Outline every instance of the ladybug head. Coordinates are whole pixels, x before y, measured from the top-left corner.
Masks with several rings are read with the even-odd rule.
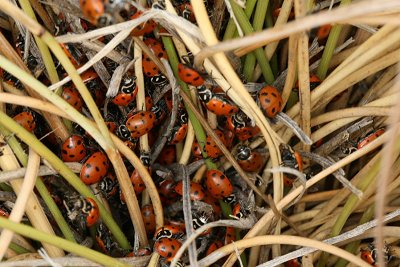
[[[248,160],[251,155],[251,151],[250,147],[249,147],[245,145],[239,145],[237,149],[237,153],[236,155],[237,159],[242,160]]]
[[[161,87],[167,84],[168,80],[167,79],[164,75],[160,74],[161,75],[157,75],[150,78],[150,81],[155,85]]]
[[[241,112],[239,112],[232,115],[231,120],[232,118],[232,122],[235,128],[244,128],[246,125],[244,118],[245,115]]]
[[[183,109],[181,113],[180,111],[180,117],[179,117],[181,125],[182,124],[184,124],[188,123],[188,116],[187,114]]]
[[[142,162],[144,166],[149,167],[151,163],[150,154],[148,152],[144,152],[142,151],[140,155],[140,159]]]
[[[170,230],[163,227],[160,231],[159,230],[155,237],[155,240],[158,240],[162,238],[171,238],[173,235],[171,231]]]
[[[117,135],[124,139],[129,139],[131,136],[131,134],[129,130],[126,125],[122,124],[118,127],[117,134]]]
[[[211,90],[206,87],[207,86],[201,85],[203,86],[198,87],[198,93],[200,100],[206,103],[207,103],[211,100],[213,96]]]
[[[121,92],[126,93],[124,94],[129,94],[133,93],[136,87],[136,81],[135,83],[136,77],[137,76],[130,76],[126,75],[122,78],[121,85]]]
[[[229,204],[232,204],[236,202],[236,198],[235,194],[232,194],[228,196],[223,199],[223,201]]]

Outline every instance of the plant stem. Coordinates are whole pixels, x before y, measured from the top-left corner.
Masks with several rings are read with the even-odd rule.
[[[129,265],[123,263],[113,258],[101,253],[77,244],[66,240],[59,237],[47,234],[43,232],[37,230],[29,226],[24,225],[15,223],[5,218],[0,217],[0,228],[8,229],[19,234],[41,242],[44,242],[61,248],[65,250],[93,261],[105,266],[119,266],[124,267]]]

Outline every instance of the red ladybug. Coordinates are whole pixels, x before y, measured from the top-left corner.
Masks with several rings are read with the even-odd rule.
[[[99,223],[97,228],[95,238],[96,238],[96,242],[99,247],[105,254],[109,255],[111,251],[113,246],[115,246],[115,244],[111,236],[111,233],[103,223]]]
[[[154,232],[155,230],[156,225],[155,216],[153,205],[149,204],[147,205],[146,205],[141,208],[141,212],[143,220],[147,234],[150,234]]]
[[[146,188],[144,183],[137,169],[135,169],[132,173],[130,179],[131,181],[136,194],[139,194],[144,191],[145,187]],[[148,167],[146,167],[148,172],[151,174],[151,169]]]
[[[206,255],[208,256],[209,255],[213,252],[222,247],[223,245],[222,241],[218,240],[217,240],[213,242],[209,245],[209,246],[206,251]]]
[[[154,251],[155,251],[162,257],[166,258],[170,258],[174,257],[177,252],[182,245],[181,242],[176,239],[170,238],[161,238],[156,241],[154,245]]]
[[[72,50],[73,48],[71,47],[67,44],[60,43],[60,45],[63,50],[73,65],[77,68],[79,68],[80,65],[79,60],[76,56],[73,55]]]
[[[100,192],[104,195],[104,197],[108,199],[115,195],[117,193],[118,189],[118,183],[114,175],[115,174],[109,173],[98,183],[98,188]]]
[[[258,172],[261,168],[262,167],[264,162],[263,157],[260,153],[251,150],[251,148],[245,145],[242,144],[237,147],[236,152],[236,159],[238,163],[242,168],[244,171],[249,172]]]
[[[161,72],[157,65],[154,62],[147,54],[143,53],[143,58],[142,62],[143,72],[147,77],[153,77],[161,74]]]
[[[134,138],[138,138],[143,135],[147,134],[154,126],[156,121],[156,117],[154,113],[150,111],[140,111],[135,114],[126,121],[126,126],[129,130],[131,133],[131,137]]]
[[[158,57],[160,59],[162,58],[168,60],[168,56],[166,52],[163,47],[162,43],[161,43],[155,39],[151,38],[146,38],[144,41],[145,44],[153,51],[154,55]]]
[[[222,199],[226,197],[227,197],[233,193],[233,187],[228,177],[223,173],[219,170],[215,169],[213,170],[208,170],[206,173],[206,182],[205,180],[207,190],[211,195],[212,196],[218,199]]]
[[[283,102],[281,95],[276,88],[271,86],[267,85],[259,91],[258,96],[258,102],[267,117],[271,118],[275,117],[277,113],[281,111]]]
[[[111,133],[116,133],[117,129],[118,128],[117,123],[116,123],[113,121],[107,121],[105,122],[108,129]]]
[[[157,24],[152,20],[149,20],[139,25],[131,31],[131,35],[134,36],[143,36],[143,35],[152,33],[155,28],[156,28]],[[143,13],[142,11],[138,11],[133,15],[131,16],[131,20],[139,18]]]
[[[78,111],[81,112],[83,105],[83,101],[80,95],[78,90],[72,87],[66,87],[63,89],[62,98],[72,106]]]
[[[130,104],[135,98],[137,94],[138,90],[135,80],[136,80],[136,76],[131,76],[125,75],[122,79],[119,92],[113,99],[112,102],[117,105],[122,106],[126,106]]]
[[[385,130],[382,128],[381,128],[371,134],[367,135],[367,136],[357,143],[357,149],[360,149],[376,139],[380,136],[385,133]]]
[[[28,111],[23,111],[13,117],[14,120],[28,131],[32,133],[36,128],[36,120],[32,112]]]
[[[302,265],[301,257],[297,257],[299,258],[292,259],[284,263],[285,267],[301,267]]]
[[[62,159],[65,162],[78,162],[82,160],[86,155],[87,151],[84,145],[84,140],[81,136],[77,135],[73,135],[66,139],[62,145],[61,153]]]
[[[189,65],[181,63],[179,63],[178,66],[178,75],[181,80],[186,83],[190,85],[198,87],[199,86],[203,85],[205,81],[204,80],[202,76],[194,69],[189,66]]]
[[[194,23],[196,22],[196,18],[195,18],[192,5],[188,3],[184,3],[184,4],[179,5],[179,7],[178,7],[182,15],[182,17]]]
[[[209,89],[205,86],[203,85],[199,87],[198,88],[198,92],[200,100],[203,101],[206,106],[207,109],[217,115],[222,116],[229,116],[238,112],[239,110],[237,106],[225,97],[225,95],[221,94],[215,94]]]
[[[188,129],[188,124],[182,124],[184,125],[179,125],[174,127],[172,131],[172,134],[168,139],[169,144],[174,145],[180,143],[185,139]]]
[[[205,148],[205,152],[206,152],[208,157],[212,158],[216,158],[224,154],[222,152],[219,148],[211,137],[212,136],[207,136],[206,141]],[[201,150],[200,146],[197,141],[194,141],[192,147],[192,151],[193,155],[197,158],[201,158],[202,157]],[[215,132],[218,136],[222,143],[226,144],[225,137],[223,133],[223,132],[219,130],[215,130]]]
[[[162,227],[158,228],[154,235],[154,239],[157,240],[164,238],[175,238],[180,239],[184,234],[184,226],[183,228],[179,226],[171,224],[166,224]]]
[[[87,227],[91,227],[92,226],[97,222],[100,217],[99,209],[97,203],[91,198],[87,197],[83,202],[82,209],[86,222]]]
[[[281,145],[280,149],[281,151],[282,162],[284,166],[297,169],[301,172],[302,170],[303,172],[303,164],[301,155],[296,151],[294,151],[288,146]]]
[[[253,137],[260,132],[260,130],[258,126],[251,126],[247,124],[249,124],[249,120],[245,114],[241,112],[238,112],[227,118],[226,126],[229,130],[233,131],[237,138],[241,141],[245,141]]]
[[[378,266],[376,265],[377,261],[377,249],[374,245],[373,243],[369,243],[367,248],[361,249],[361,259],[362,259],[373,266]],[[389,251],[389,247],[385,244],[383,249],[385,264],[389,263],[392,259],[393,256],[391,255]]]
[[[220,215],[222,211],[220,206],[219,203],[218,199],[213,197],[210,193],[208,193],[207,191],[206,196],[202,201],[212,206],[213,210],[215,215]]]
[[[109,166],[109,162],[107,157],[105,153],[104,153],[100,151],[93,153],[84,163],[80,172],[80,177],[83,182],[87,185],[93,184],[98,182],[104,177],[105,177],[108,172]]]
[[[205,193],[201,185],[195,182],[191,182],[190,185],[190,199],[193,201],[202,201],[205,197],[206,194]],[[176,184],[175,188],[175,192],[182,196],[183,194],[183,183],[184,182],[180,181]]]
[[[332,25],[328,24],[324,25],[323,25],[319,27],[317,33],[318,41],[321,41],[325,39],[329,36],[330,31],[332,27]]]
[[[162,150],[156,161],[162,165],[170,165],[175,162],[176,158],[176,147],[172,145],[167,145],[169,146],[165,146]]]
[[[235,241],[236,239],[235,228],[233,227],[226,227],[225,237],[224,241],[224,245],[227,245]]]
[[[309,79],[310,85],[310,90],[312,90],[319,86],[320,85],[322,81],[314,74],[311,74]],[[297,92],[299,87],[299,83],[297,80],[295,88],[292,89]]]
[[[105,13],[106,6],[105,6],[108,2],[108,0],[80,0],[80,5],[83,15],[93,24],[102,24],[109,20],[109,19]]]
[[[165,179],[159,184],[158,189],[159,194],[169,200],[171,199],[175,199],[178,195],[175,191],[175,184],[173,180]]]

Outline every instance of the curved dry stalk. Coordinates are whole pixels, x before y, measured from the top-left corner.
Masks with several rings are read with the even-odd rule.
[[[375,149],[383,143],[386,137],[380,136],[382,137],[373,141],[368,145],[353,153],[312,177],[311,179],[307,181],[306,186],[307,189],[330,174],[342,167],[347,165],[353,161],[361,157]],[[253,237],[263,230],[265,226],[269,224],[274,217],[274,213],[270,211],[263,215],[259,220],[253,227],[246,235],[244,239]],[[281,201],[276,204],[278,210],[281,210],[294,200],[301,192],[303,188],[296,188],[282,199]],[[232,266],[235,262],[237,258],[235,254],[231,254],[228,259],[225,263],[226,266]]]
[[[28,194],[28,201],[26,202],[25,211],[31,223],[35,228],[47,233],[55,235],[54,231],[45,214],[36,196],[32,194]],[[19,163],[10,147],[7,145],[2,147],[3,154],[0,158],[0,167],[3,171],[19,169],[20,167]],[[56,247],[43,243],[43,246],[49,254],[53,257],[60,257],[64,256],[64,252],[60,249]],[[18,179],[20,180],[9,181],[15,193],[16,192],[22,192],[21,190],[23,183],[22,179]],[[4,137],[0,136],[0,141],[4,142],[3,138]]]
[[[363,107],[347,108],[333,111],[324,113],[315,117],[311,119],[311,126],[315,126],[318,125],[344,118],[354,117],[361,118],[359,117],[376,116],[390,116],[390,108],[382,107]]]
[[[329,11],[322,11],[312,15],[307,16],[303,18],[292,21],[280,26],[262,31],[263,32],[258,33],[238,39],[227,41],[204,48],[197,56],[196,62],[203,62],[206,58],[210,57],[219,52],[225,52],[241,48],[246,49],[246,52],[240,51],[241,54],[247,53],[255,49],[266,45],[272,42],[286,38],[296,33],[318,27],[327,24],[332,24],[351,18],[361,17],[369,14],[387,10],[394,10],[399,8],[400,4],[394,0],[383,1],[377,0],[372,0],[367,2],[362,2],[356,3],[343,7],[336,8]]]
[[[381,166],[379,174],[379,182],[377,182],[376,194],[375,215],[377,219],[378,223],[375,234],[376,234],[375,238],[377,247],[378,262],[384,262],[384,256],[382,252],[384,246],[383,237],[383,225],[384,209],[386,202],[386,194],[388,190],[388,185],[390,181],[390,175],[392,171],[392,165],[395,161],[398,156],[394,154],[395,150],[395,145],[398,138],[398,130],[400,126],[398,122],[400,121],[400,113],[398,112],[400,108],[400,100],[399,102],[400,95],[397,94],[396,105],[391,108],[391,115],[389,119],[390,123],[389,129],[391,129],[391,133],[387,141],[382,150],[382,159]],[[398,78],[394,87],[399,88],[400,82]]]
[[[368,230],[373,228],[377,226],[377,220],[373,220],[358,226],[353,229],[349,231],[329,239],[324,240],[323,242],[329,244],[338,244],[338,243],[342,244],[343,241],[348,240],[361,235],[368,232]],[[276,266],[287,261],[313,252],[318,249],[306,248],[302,248],[270,261],[258,266],[262,267],[267,266]],[[397,210],[385,216],[384,221],[388,221],[400,215],[400,210]],[[398,233],[398,228],[392,235]]]
[[[25,211],[27,202],[31,193],[32,193],[34,188],[40,164],[40,156],[37,154],[30,148],[29,151],[29,155],[27,167],[27,171],[24,178],[21,186],[20,191],[16,192],[18,196],[13,209],[8,219],[18,223],[20,223]],[[0,260],[2,259],[13,237],[13,232],[9,230],[5,229],[1,232],[0,241],[2,245],[0,248]]]
[[[264,245],[280,244],[284,244],[300,246],[305,246],[315,248],[315,249],[327,252],[345,259],[350,262],[359,266],[368,267],[370,265],[361,259],[361,258],[335,246],[327,244],[323,242],[301,237],[294,236],[280,235],[266,235],[262,236],[259,236],[244,240],[241,240],[225,246],[215,251],[211,254],[199,262],[199,266],[208,266],[229,254],[234,252],[236,248],[241,250],[247,248]]]

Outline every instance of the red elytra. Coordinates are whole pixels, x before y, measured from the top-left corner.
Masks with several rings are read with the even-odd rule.
[[[224,241],[224,245],[227,245],[235,241],[236,239],[235,232],[235,228],[233,227],[226,227],[225,237]]]
[[[157,65],[154,62],[147,54],[143,53],[143,58],[142,63],[143,73],[148,77],[153,77],[161,74],[161,72]]]
[[[152,33],[155,28],[156,28],[157,24],[152,20],[149,20],[139,25],[131,31],[131,35],[134,36],[143,36],[143,35]],[[131,20],[139,18],[143,13],[142,11],[138,11],[133,15],[131,16]]]
[[[144,191],[145,187],[146,188],[144,183],[137,169],[135,169],[132,173],[130,179],[131,181],[136,194],[139,194]],[[146,167],[150,175],[151,175],[151,169],[147,167]]]
[[[100,216],[99,209],[97,203],[91,198],[87,197],[85,200],[85,202],[82,208],[82,211],[85,217],[87,227],[91,227],[92,226],[99,220]]]
[[[127,106],[135,99],[136,95],[136,93],[132,93],[128,94],[121,92],[117,94],[112,100],[113,103],[119,106]],[[135,92],[137,92],[136,90]]]
[[[252,151],[251,148],[245,145],[239,145],[237,148],[237,152],[235,156],[236,159],[238,163],[242,168],[244,171],[251,172],[258,172],[261,168],[263,166],[264,160],[261,154],[255,151]]]
[[[91,23],[96,24],[99,20],[104,14],[105,10],[105,4],[109,1],[105,0],[80,0],[80,6],[83,14]]]
[[[72,87],[65,87],[63,90],[62,94],[62,98],[72,106],[78,111],[81,112],[83,105],[83,101],[80,95],[78,90]]]
[[[177,252],[182,245],[182,243],[176,239],[170,238],[161,238],[156,241],[154,245],[154,251],[158,253],[161,257],[168,258],[174,257]]]
[[[280,112],[282,108],[283,100],[278,90],[274,87],[267,85],[259,91],[258,96],[258,102],[260,106],[264,112],[266,116],[270,118],[274,118],[278,112]]]
[[[330,31],[332,27],[332,25],[328,24],[324,25],[323,25],[318,28],[317,35],[319,41],[320,41],[327,38],[329,35]]]
[[[117,124],[113,121],[107,121],[105,122],[107,127],[110,132],[115,134],[118,127]]]
[[[60,43],[60,45],[63,50],[71,62],[74,66],[75,68],[79,68],[80,63],[79,65],[78,60],[74,57],[69,49],[69,46],[66,44]]]
[[[98,182],[104,177],[107,175],[109,166],[109,162],[107,157],[105,153],[99,151],[94,153],[93,153],[84,163],[80,172],[80,177],[83,182],[87,185],[90,185]]]
[[[219,116],[229,116],[234,114],[238,112],[239,110],[237,106],[222,95],[214,95],[211,99],[210,101],[209,101],[205,104],[207,109],[215,114]]]
[[[285,267],[301,267],[302,265],[300,256],[299,258],[292,259],[284,263]]]
[[[213,209],[215,215],[220,215],[222,211],[220,206],[219,203],[218,199],[213,197],[210,193],[206,192],[206,197],[203,199],[203,203],[204,202],[211,205]]]
[[[156,161],[157,162],[163,165],[170,165],[175,162],[176,158],[176,147],[172,145],[166,145],[162,150]]]
[[[129,118],[126,122],[127,127],[131,133],[131,137],[134,138],[138,138],[143,135],[147,134],[155,125],[156,117],[154,113],[150,111],[140,111],[135,114]]]
[[[193,201],[202,201],[205,197],[205,193],[202,187],[199,183],[193,182],[191,182],[190,185],[190,199]],[[183,194],[183,183],[184,182],[180,181],[176,184],[175,188],[175,192],[182,196]]]
[[[175,199],[178,195],[175,191],[175,182],[172,180],[167,179],[165,180],[164,180],[159,184],[158,189],[159,194],[167,199]]]
[[[181,80],[186,83],[190,85],[198,87],[199,86],[203,85],[205,81],[204,80],[201,76],[196,70],[185,64],[179,63],[178,66],[178,75]]]
[[[61,152],[62,160],[65,162],[78,162],[82,160],[86,155],[87,151],[84,145],[84,140],[81,136],[77,135],[72,135],[64,141],[62,145]]]
[[[171,136],[168,139],[169,144],[172,145],[173,145],[177,144],[181,142],[185,139],[188,129],[188,124],[184,124],[182,125],[178,125],[173,128]]]
[[[381,129],[379,129],[373,133],[367,136],[360,141],[357,145],[357,149],[361,149],[362,148],[379,137],[380,136],[385,133],[385,131],[382,127]]]
[[[209,246],[206,251],[206,255],[208,256],[209,255],[213,252],[222,247],[223,245],[222,241],[218,240],[217,240],[213,242],[209,245]]]
[[[207,136],[206,140],[205,149],[206,154],[207,152],[207,157],[214,158],[216,158],[224,154],[222,152],[219,148],[214,141],[211,136]],[[192,147],[192,151],[193,155],[197,158],[202,158],[201,149],[199,144],[196,139],[196,141],[194,141]],[[225,137],[223,133],[223,132],[217,129],[215,132],[223,144],[226,144]]]
[[[222,199],[226,197],[227,197],[233,193],[233,187],[228,177],[223,173],[219,170],[215,169],[216,170],[208,170],[206,173],[206,179],[205,181],[206,187],[211,196],[212,196],[218,199]]]
[[[150,234],[154,232],[156,227],[155,215],[153,205],[149,204],[147,204],[141,208],[141,212],[142,216],[146,231],[147,234]]]
[[[19,124],[27,130],[27,131],[32,132],[36,129],[36,121],[34,116],[33,113],[32,113],[28,111],[23,111],[14,116],[13,119]]]

